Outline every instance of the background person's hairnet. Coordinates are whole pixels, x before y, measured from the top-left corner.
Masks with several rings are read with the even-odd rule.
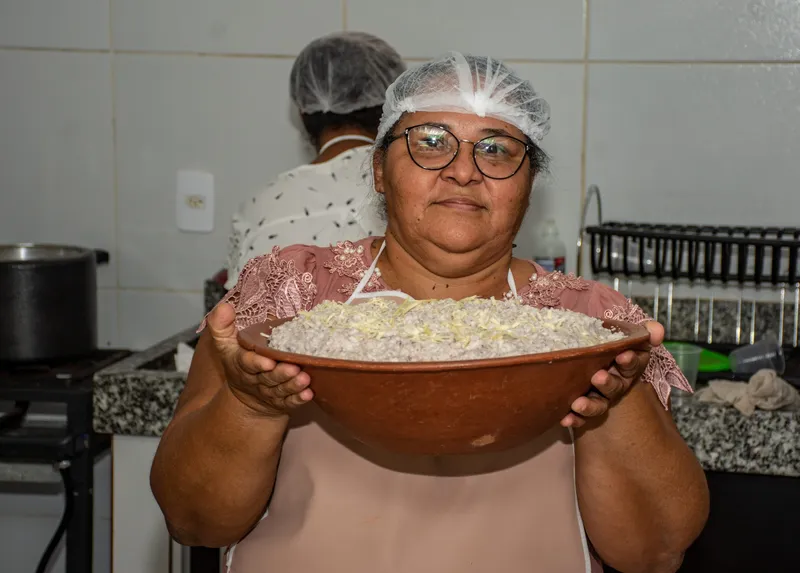
[[[293,64],[290,76],[290,96],[302,115],[323,112],[344,115],[363,109],[381,106],[385,100],[386,88],[407,68],[399,54],[380,38],[362,32],[342,32],[328,35],[313,41],[302,50]]]
[[[550,129],[550,109],[548,103],[538,95],[529,82],[523,79],[501,62],[490,58],[452,52],[447,55],[406,71],[387,90],[377,141],[381,141],[403,114],[421,111],[448,111],[472,113],[481,117],[493,117],[507,122],[515,126],[534,142],[538,144]]]

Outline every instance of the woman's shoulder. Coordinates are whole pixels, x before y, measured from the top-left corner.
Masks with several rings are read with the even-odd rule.
[[[530,271],[528,283],[519,289],[518,294],[525,303],[538,307],[567,309],[598,317],[624,320],[636,318],[645,321],[644,313],[626,297],[617,291],[601,282],[578,276],[573,273],[565,273],[558,271],[549,271],[532,261],[521,261]]]
[[[274,247],[271,252],[251,259],[242,270],[238,286],[243,290],[247,283],[254,282],[262,283],[266,281],[276,283],[286,280],[298,280],[309,286],[309,290],[326,275],[335,274],[342,276],[355,275],[366,262],[370,246],[374,238],[370,237],[355,241],[343,241],[327,246],[308,244],[296,244],[285,247]]]
[[[595,283],[571,273],[566,274],[559,271],[549,271],[533,261],[529,260],[515,259],[518,268],[528,276],[527,283],[518,289],[518,294],[524,302],[533,306],[548,308],[564,308],[563,301],[564,296],[570,293],[577,295],[581,300],[592,292]]]
[[[304,310],[309,310],[323,300],[345,300],[347,295],[344,283],[356,282],[367,260],[370,246],[374,238],[370,237],[353,242],[346,241],[325,247],[315,245],[297,244],[281,248],[277,246],[268,253],[251,258],[244,266],[235,285],[220,302],[232,304],[236,311],[236,326],[240,329],[274,318],[289,318]]]
[[[281,248],[276,246],[268,256],[275,257],[283,261],[291,261],[298,265],[303,265],[310,271],[317,272],[319,268],[326,269],[334,265],[333,261],[339,261],[345,266],[353,266],[356,258],[362,261],[368,260],[370,248],[376,237],[367,237],[353,241],[347,240],[324,246],[309,244],[296,244]]]

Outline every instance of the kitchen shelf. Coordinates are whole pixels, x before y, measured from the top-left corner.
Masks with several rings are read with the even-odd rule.
[[[741,285],[767,285],[780,286],[800,284],[798,264],[800,248],[800,228],[651,224],[624,222],[605,222],[599,225],[587,227],[585,231],[590,237],[590,259],[593,273],[614,276],[643,278],[731,283]]]

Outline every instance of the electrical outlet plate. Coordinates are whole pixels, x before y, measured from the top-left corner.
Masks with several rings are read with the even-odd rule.
[[[189,170],[180,170],[177,175],[176,210],[176,225],[182,231],[189,232],[208,233],[212,232],[214,227],[214,177],[211,173]]]

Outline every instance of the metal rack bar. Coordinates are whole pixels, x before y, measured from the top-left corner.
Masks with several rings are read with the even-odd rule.
[[[781,228],[644,224],[606,222],[584,229],[590,235],[592,272],[614,276],[652,278],[658,282],[663,279],[677,280],[681,279],[702,280],[708,283],[737,283],[741,286],[770,284],[774,287],[798,284],[798,258],[800,251],[800,228]]]
[[[662,310],[660,298],[663,283],[667,280],[666,329],[671,335],[674,283],[686,279],[692,284],[702,283],[713,289],[709,300],[705,338],[710,344],[714,337],[713,326],[715,310],[714,285],[735,285],[739,287],[771,288],[780,292],[778,341],[797,345],[800,333],[800,228],[777,227],[710,226],[616,222],[601,222],[597,225],[583,228],[591,244],[590,260],[592,273],[612,278],[616,289],[624,279],[630,285],[633,279],[654,281],[654,316]],[[735,335],[737,344],[747,337],[752,344],[756,336],[756,303],[750,300],[751,314],[749,330],[745,335],[742,317],[744,308],[741,295],[737,305],[736,331]],[[694,338],[700,339],[700,300],[698,296],[695,309]],[[792,321],[791,337],[783,335],[787,319]],[[786,304],[793,305],[791,319],[787,315]],[[787,302],[788,288],[794,291]]]

